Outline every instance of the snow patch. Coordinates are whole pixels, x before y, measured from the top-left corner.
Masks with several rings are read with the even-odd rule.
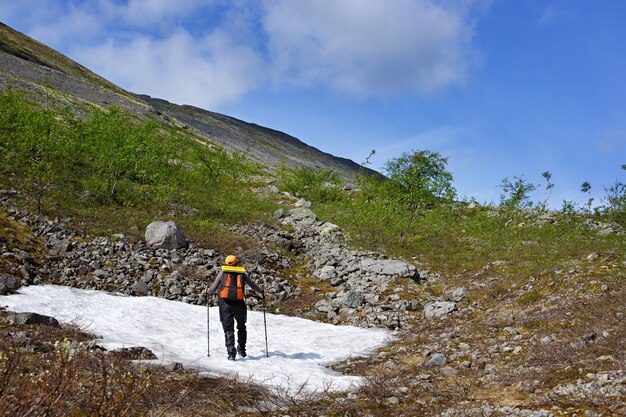
[[[228,362],[217,306],[209,309],[209,349],[207,345],[207,307],[194,305],[152,297],[128,297],[92,290],[83,290],[62,286],[46,285],[21,287],[18,294],[0,297],[0,302],[13,312],[34,312],[54,317],[61,322],[78,324],[89,332],[102,337],[98,343],[108,350],[125,347],[142,346],[152,350],[158,359],[152,362],[164,364],[179,362],[187,369],[193,369],[209,375],[234,374],[271,387],[294,392],[304,385],[309,392],[330,387],[337,390],[349,389],[360,382],[360,378],[343,375],[325,367],[353,356],[366,356],[390,340],[391,332],[380,329],[367,329],[350,326],[337,326],[284,315],[266,314],[269,357],[266,357],[263,312],[248,311],[248,358]]]

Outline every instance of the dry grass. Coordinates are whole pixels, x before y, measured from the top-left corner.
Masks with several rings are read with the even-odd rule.
[[[268,397],[266,392],[248,381],[242,381],[232,378],[205,378],[194,372],[171,372],[164,368],[134,365],[123,356],[90,349],[87,340],[94,338],[74,326],[55,327],[47,326],[9,326],[5,324],[0,329],[3,335],[0,341],[0,416],[173,416],[180,417],[237,415],[239,406],[251,406]],[[8,313],[0,312],[0,319]]]

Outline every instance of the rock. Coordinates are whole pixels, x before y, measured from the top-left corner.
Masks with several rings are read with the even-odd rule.
[[[286,211],[285,209],[281,208],[279,208],[274,212],[273,217],[276,219],[280,219],[286,217],[287,212]]]
[[[20,287],[19,283],[14,279],[10,277],[0,274],[0,295],[14,294],[16,290]]]
[[[271,185],[267,187],[263,190],[269,194],[275,195],[280,193],[280,190],[275,185]]]
[[[446,376],[454,376],[458,375],[458,371],[455,369],[449,366],[446,366],[441,369],[442,374]]]
[[[416,274],[417,270],[414,266],[398,260],[379,260],[368,258],[361,260],[361,269],[367,272],[384,275],[404,277],[411,277]]]
[[[330,265],[326,265],[318,270],[314,271],[313,274],[316,277],[322,280],[327,280],[331,278],[333,273],[334,272],[336,268],[335,267]]]
[[[287,211],[286,215],[292,222],[301,224],[302,225],[313,225],[317,220],[316,215],[310,209],[301,207]]]
[[[172,362],[174,363],[170,363],[166,368],[171,371],[174,372],[184,370],[184,367],[182,363],[176,362]]]
[[[518,330],[512,327],[505,327],[504,330],[512,336],[516,336],[520,334]]]
[[[311,206],[311,202],[306,200],[303,198],[301,198],[295,203],[294,204],[295,207],[299,207],[310,208]]]
[[[155,221],[147,226],[145,236],[146,243],[153,248],[168,249],[179,249],[188,247],[188,243],[179,227],[173,222],[167,222]]]
[[[69,252],[73,249],[73,245],[72,242],[67,239],[57,240],[56,241],[55,239],[48,242],[47,245],[52,251],[60,253],[64,253]]]
[[[331,223],[324,223],[324,224],[319,232],[321,236],[328,236],[336,233],[340,231],[339,226],[336,225]]]
[[[431,355],[429,359],[423,364],[426,366],[438,366],[443,365],[447,362],[447,358],[444,354],[440,353],[436,353]]]
[[[459,302],[463,300],[466,296],[467,292],[467,289],[462,287],[458,287],[458,288],[453,289],[448,297],[448,299],[455,302]]]
[[[150,290],[149,286],[143,281],[141,280],[136,282],[132,285],[132,290],[136,296],[145,296],[149,294]]]
[[[54,318],[49,316],[37,314],[38,313],[23,312],[25,313],[10,313],[5,319],[9,324],[14,325],[47,325],[55,327],[60,327],[59,322]]]
[[[107,277],[108,275],[107,271],[106,271],[102,269],[98,269],[92,272],[95,277],[103,279]]]
[[[351,308],[355,308],[359,307],[364,303],[365,299],[364,295],[362,293],[354,291],[349,291],[345,293],[341,299],[342,304]]]
[[[541,226],[555,223],[557,218],[557,214],[552,212],[541,213],[537,218],[537,219],[534,224],[536,226]]]
[[[623,234],[623,231],[620,225],[616,223],[612,223],[609,227],[604,228],[598,231],[597,234],[601,236],[607,236],[612,235]]]
[[[322,299],[315,304],[315,308],[320,312],[329,312],[334,311],[334,308],[329,300],[325,299]]]
[[[456,303],[448,301],[437,301],[430,303],[426,304],[424,308],[424,316],[427,318],[436,318],[445,316],[449,314],[456,309]]]

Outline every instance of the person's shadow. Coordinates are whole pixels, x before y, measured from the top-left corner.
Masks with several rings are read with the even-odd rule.
[[[254,356],[247,356],[245,360],[257,360],[264,359],[268,357],[279,357],[287,359],[319,359],[322,357],[318,353],[308,352],[302,352],[290,354],[286,354],[279,351],[268,352],[270,353],[267,357],[265,354]]]

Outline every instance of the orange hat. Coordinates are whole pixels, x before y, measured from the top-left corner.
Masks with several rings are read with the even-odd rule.
[[[228,265],[233,266],[237,264],[237,260],[236,256],[232,255],[228,255],[225,260],[225,264]]]

